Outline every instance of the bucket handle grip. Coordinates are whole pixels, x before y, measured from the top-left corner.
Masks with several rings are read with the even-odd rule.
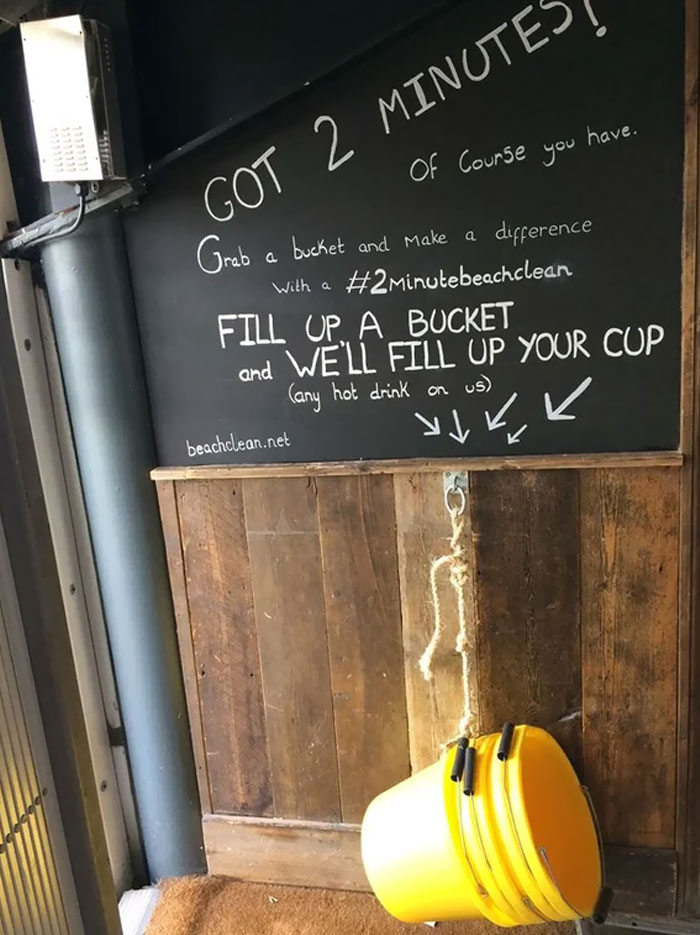
[[[469,747],[469,739],[465,737],[460,737],[457,743],[455,755],[451,772],[450,777],[453,782],[459,782],[462,776],[464,769],[467,748]]]
[[[588,786],[582,784],[581,788],[585,798],[595,827],[601,863],[601,874],[603,882],[591,919],[596,925],[604,925],[614,896],[614,890],[605,884],[606,876],[605,856],[601,828]]]
[[[614,896],[614,892],[612,888],[608,886],[603,886],[600,891],[592,916],[592,921],[597,925],[603,925],[607,918]]]
[[[605,855],[601,829],[600,825],[590,792],[587,786],[582,784],[581,788],[587,803],[594,825],[596,833],[601,864],[601,875],[603,884],[607,877],[605,862]]]
[[[474,786],[476,763],[476,748],[471,746],[466,751],[463,791],[466,796],[472,796],[474,793]]]
[[[502,730],[500,740],[497,752],[497,757],[499,761],[504,762],[509,756],[514,730],[514,724],[509,721],[504,724]]]

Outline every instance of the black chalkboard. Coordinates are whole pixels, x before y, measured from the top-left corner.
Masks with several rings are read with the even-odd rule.
[[[128,240],[160,461],[166,465],[631,451],[677,449],[679,440],[682,187],[684,139],[684,0],[517,0],[471,0],[261,117],[224,141],[185,159],[153,178],[149,198],[127,220]]]
[[[286,97],[443,5],[446,0],[354,0],[350,3],[332,0],[198,0],[195,17],[191,0],[127,0],[132,52],[138,80],[143,143],[147,161],[156,162],[223,126],[236,124]],[[96,0],[90,0],[90,15],[111,23],[111,18],[94,11]],[[115,0],[99,0],[113,8]]]

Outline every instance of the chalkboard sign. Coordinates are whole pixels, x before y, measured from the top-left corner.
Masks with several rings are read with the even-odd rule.
[[[160,462],[168,465],[669,450],[678,448],[681,327],[681,255],[684,131],[684,0],[519,0],[471,0],[439,15],[434,21],[279,106],[215,145],[188,157],[153,179],[148,199],[127,220],[128,241]]]

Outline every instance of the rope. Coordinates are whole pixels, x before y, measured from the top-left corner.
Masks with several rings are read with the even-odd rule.
[[[472,661],[474,646],[474,621],[469,619],[465,595],[466,588],[471,580],[465,537],[466,518],[463,504],[455,507],[448,507],[452,528],[449,554],[437,558],[432,561],[430,571],[430,585],[434,614],[434,628],[432,636],[419,661],[419,666],[425,680],[430,682],[433,677],[433,658],[445,630],[438,585],[441,570],[449,567],[449,579],[456,594],[459,626],[455,647],[462,660],[463,713],[459,723],[459,736],[475,733],[475,714],[472,708],[471,688],[472,676]]]

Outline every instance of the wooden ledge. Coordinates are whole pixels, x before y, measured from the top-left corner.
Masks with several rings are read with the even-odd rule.
[[[193,466],[189,467],[160,467],[151,471],[151,478],[156,481],[311,476],[340,476],[370,474],[421,473],[447,471],[541,470],[562,469],[627,468],[682,467],[684,455],[678,451],[646,452],[526,456],[469,458],[461,460],[437,459],[405,459],[370,461]]]
[[[229,876],[247,881],[361,891],[371,891],[363,868],[360,850],[360,829],[359,825],[208,814],[203,816],[203,831],[209,871],[213,875]],[[607,882],[615,891],[613,912],[639,916],[669,917],[674,913],[677,881],[677,856],[675,850],[624,847],[605,845]]]

